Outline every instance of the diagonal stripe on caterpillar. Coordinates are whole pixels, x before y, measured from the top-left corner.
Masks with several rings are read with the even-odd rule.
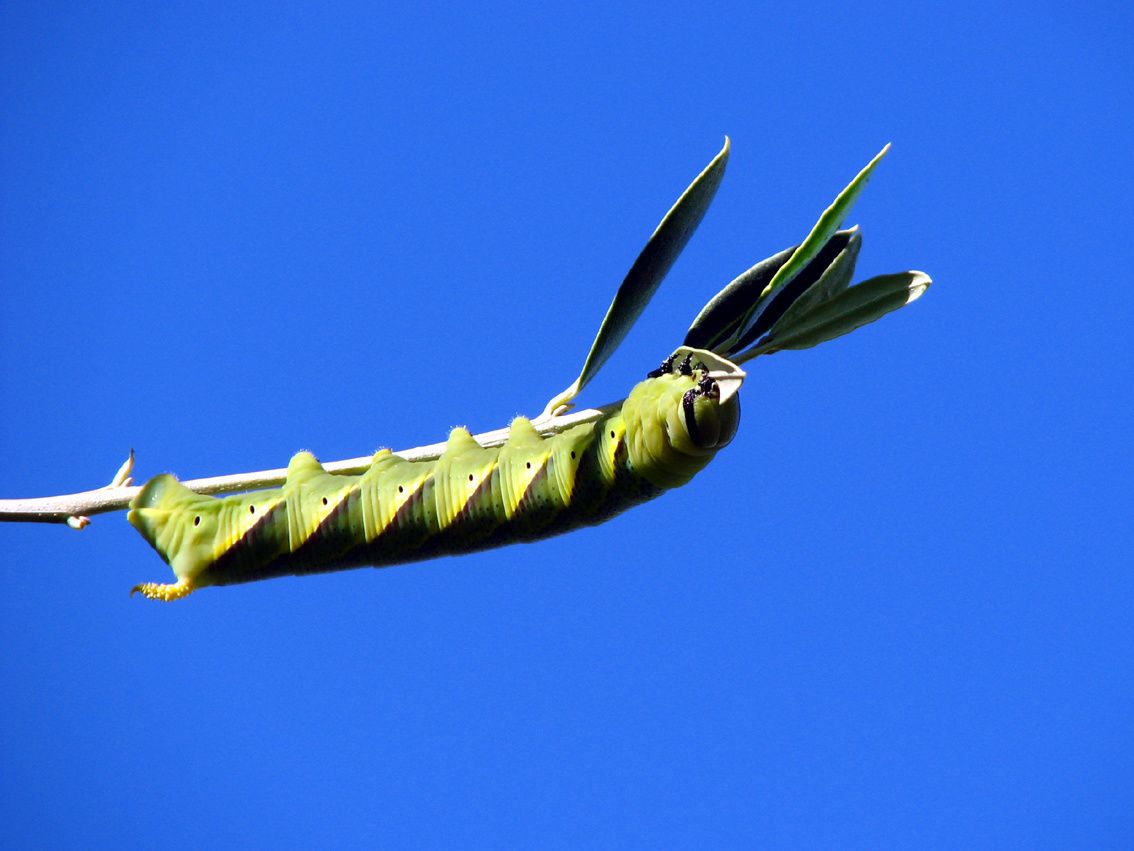
[[[145,583],[134,588],[149,598],[173,600],[202,587],[370,565],[382,566],[536,540],[600,522],[690,480],[734,436],[740,415],[737,395],[721,393],[705,367],[686,359],[675,368],[672,358],[633,389],[621,408],[600,419],[545,438],[523,417],[514,419],[507,442],[498,448],[482,448],[463,427],[452,430],[443,455],[434,461],[408,461],[382,449],[362,476],[328,474],[309,452],[292,457],[283,487],[220,498],[195,494],[167,473],[150,480],[131,504],[128,519],[171,567],[177,579],[171,584]]]

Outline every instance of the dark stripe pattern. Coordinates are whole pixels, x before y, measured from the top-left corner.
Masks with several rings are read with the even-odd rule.
[[[594,423],[581,425],[543,439],[525,418],[517,418],[503,447],[481,448],[464,428],[453,429],[442,457],[433,462],[409,462],[384,449],[375,455],[371,468],[360,476],[329,475],[308,452],[293,457],[283,488],[216,499],[193,493],[167,475],[150,481],[132,504],[129,519],[172,567],[179,581],[171,585],[145,584],[136,589],[149,596],[170,600],[200,587],[372,565],[381,566],[535,540],[603,521],[682,482],[707,463],[716,450],[697,447],[693,459],[674,448],[668,428],[698,429],[693,408],[685,397],[699,376],[665,375],[641,382],[620,410]]]

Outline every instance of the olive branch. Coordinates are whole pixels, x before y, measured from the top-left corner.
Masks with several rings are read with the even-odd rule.
[[[692,352],[711,365],[715,379],[738,386],[745,375],[738,365],[759,356],[785,350],[809,348],[846,334],[918,299],[932,282],[923,272],[909,271],[873,277],[852,286],[851,280],[862,240],[857,228],[839,230],[878,163],[891,148],[887,144],[836,197],[800,244],[784,250],[746,270],[711,299],[694,320],[678,353]],[[622,405],[621,401],[568,414],[575,398],[596,375],[635,323],[703,218],[721,182],[731,148],[727,137],[721,150],[685,190],[658,225],[615,294],[576,380],[550,400],[533,425],[543,437],[596,420]],[[86,527],[93,515],[126,509],[142,487],[132,485],[133,449],[106,486],[71,494],[21,499],[0,499],[0,521],[63,523],[77,530]],[[200,494],[221,494],[279,486],[286,478],[286,468],[194,479],[181,484]],[[328,473],[359,474],[371,466],[373,455],[323,464]],[[410,461],[429,461],[439,458],[447,445],[441,442],[394,453]],[[508,427],[473,435],[483,447],[499,447],[508,439]]]

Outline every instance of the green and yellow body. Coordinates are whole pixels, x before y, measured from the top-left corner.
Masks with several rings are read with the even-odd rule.
[[[706,370],[687,367],[639,382],[618,411],[544,438],[525,417],[515,418],[504,445],[485,449],[463,427],[452,430],[442,456],[432,461],[408,461],[385,449],[376,453],[368,470],[355,476],[328,473],[311,454],[302,451],[291,459],[283,487],[218,498],[195,494],[167,473],[150,480],[130,505],[129,520],[172,568],[177,580],[170,584],[145,583],[134,589],[153,599],[175,599],[202,587],[371,565],[383,566],[537,540],[599,522],[691,480],[733,436],[740,416],[737,396],[728,394],[724,401]]]

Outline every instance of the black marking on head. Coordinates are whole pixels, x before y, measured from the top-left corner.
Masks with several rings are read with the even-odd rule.
[[[683,376],[692,376],[693,372],[692,361],[692,354],[688,353],[679,365],[678,372]]]
[[[677,355],[670,355],[662,361],[661,365],[658,368],[647,373],[647,378],[657,378],[665,374],[669,374],[673,372],[672,365]]]
[[[687,431],[692,442],[697,446],[701,446],[701,442],[695,412],[695,399],[698,394],[696,390],[690,389],[683,395],[682,404]]]
[[[715,398],[719,397],[719,388],[716,382],[713,378],[706,374],[700,381],[697,386],[698,394],[711,398]]]

